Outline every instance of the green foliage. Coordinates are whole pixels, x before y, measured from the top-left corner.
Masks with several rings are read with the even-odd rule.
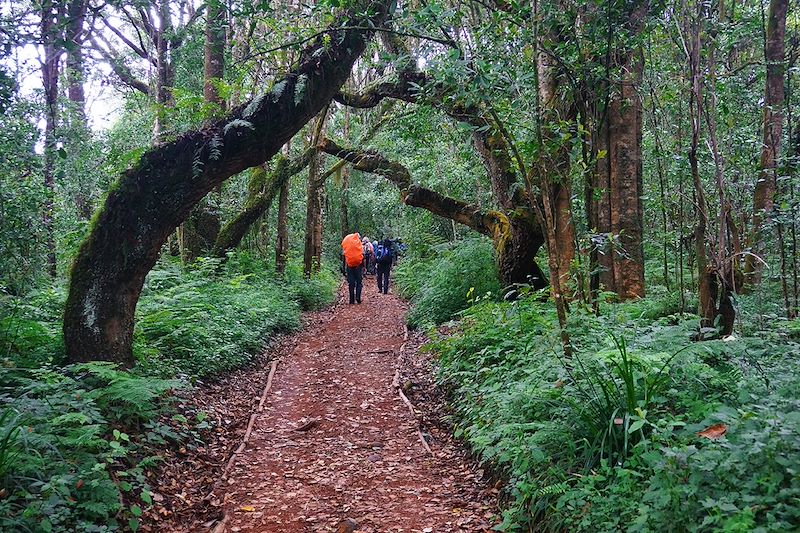
[[[483,239],[468,239],[437,247],[436,253],[426,258],[401,262],[396,271],[397,286],[404,297],[410,298],[413,306],[407,317],[409,325],[416,327],[442,323],[452,318],[477,298],[498,297],[501,288],[499,284],[491,243]],[[410,249],[415,250],[413,243]]]
[[[502,530],[589,531],[661,531],[678,529],[688,531],[785,531],[797,528],[799,483],[795,465],[800,446],[798,409],[797,344],[753,338],[692,344],[689,339],[697,317],[658,316],[673,310],[658,299],[632,304],[604,304],[605,316],[595,317],[575,308],[568,324],[576,355],[568,362],[560,354],[557,322],[551,305],[528,297],[512,302],[481,302],[466,311],[460,327],[452,336],[440,338],[430,346],[439,356],[441,382],[450,392],[456,432],[494,472],[509,481]],[[725,424],[728,432],[719,440],[705,439],[697,433],[717,423]]]
[[[37,172],[40,163],[34,152],[34,146],[38,138],[38,131],[33,106],[25,102],[18,102],[15,97],[11,106],[0,113],[0,291],[20,294],[30,290],[41,274],[41,266],[44,256],[43,240],[44,236],[41,226],[41,209],[47,194]]]
[[[209,376],[234,369],[248,362],[274,334],[299,328],[299,310],[317,308],[332,301],[337,280],[326,270],[310,280],[303,279],[299,265],[291,265],[284,279],[278,279],[270,264],[245,253],[231,255],[224,264],[219,259],[199,258],[185,274],[176,263],[151,272],[138,310],[135,349],[140,365],[168,373],[182,372],[197,377]]]
[[[128,433],[155,419],[165,406],[161,398],[169,390],[183,385],[178,380],[161,380],[120,371],[109,363],[87,363],[58,369],[46,366],[33,370],[12,369],[0,374],[0,483],[6,497],[0,500],[0,530],[65,531],[98,531],[96,524],[104,524],[110,531],[119,528],[118,520],[126,515],[120,504],[121,493],[138,486],[139,491],[147,490],[146,480],[136,458],[143,448]]]
[[[176,375],[200,378],[216,375],[247,363],[276,333],[299,327],[300,308],[312,309],[331,303],[338,282],[328,269],[306,281],[299,265],[293,263],[281,280],[265,261],[247,253],[230,254],[227,261],[202,258],[185,271],[177,264],[164,259],[148,278],[139,307],[134,349],[140,361],[132,372],[119,371],[113,364],[97,362],[58,367],[52,365],[63,362],[64,349],[59,318],[64,299],[63,289],[34,290],[25,299],[5,294],[0,301],[0,476],[0,530],[67,531],[97,531],[133,528],[144,505],[150,505],[146,471],[158,458],[148,458],[150,447],[179,443],[191,448],[199,440],[198,430],[210,427],[200,416],[191,421],[179,414],[167,423],[161,418],[173,390],[185,384]],[[122,508],[119,501],[132,502]]]

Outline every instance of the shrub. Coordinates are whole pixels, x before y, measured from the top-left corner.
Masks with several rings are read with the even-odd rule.
[[[164,393],[182,384],[178,381],[149,378],[117,370],[109,363],[87,363],[58,370],[50,367],[23,371],[17,370],[6,373],[0,381],[0,484],[5,496],[0,501],[0,530],[69,531],[99,531],[97,524],[104,524],[108,531],[120,527],[119,519],[135,521],[135,516],[120,506],[121,492],[146,493],[149,489],[136,456],[139,446],[127,432],[140,429],[145,422],[152,421],[162,410]],[[122,477],[128,481],[114,481]]]
[[[497,297],[501,289],[494,261],[491,243],[484,239],[470,239],[457,242],[439,250],[438,255],[425,259],[409,258],[401,263],[397,270],[396,277],[401,294],[411,298],[412,308],[406,317],[410,326],[417,327],[438,324],[449,320],[466,308],[477,298],[486,296]]]

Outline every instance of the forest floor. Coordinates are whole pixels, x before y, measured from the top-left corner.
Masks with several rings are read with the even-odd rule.
[[[425,340],[421,334],[409,334],[404,325],[405,303],[394,295],[378,295],[374,276],[365,278],[363,304],[346,305],[346,286],[340,289],[337,304],[330,309],[306,315],[302,332],[282,339],[251,368],[237,372],[221,382],[197,388],[179,407],[196,404],[216,422],[208,443],[195,450],[180,449],[168,455],[154,484],[154,505],[143,518],[141,531],[280,532],[488,532],[497,520],[497,489],[486,485],[483,473],[452,438],[444,418],[445,408],[441,392],[434,386],[429,355],[418,350]]]

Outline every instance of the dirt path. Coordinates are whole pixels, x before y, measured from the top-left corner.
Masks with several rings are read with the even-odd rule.
[[[481,477],[442,431],[425,428],[433,454],[424,448],[418,422],[393,386],[404,336],[404,304],[394,295],[378,295],[373,278],[366,278],[363,305],[339,304],[329,319],[321,318],[298,336],[294,351],[281,359],[261,411],[257,413],[246,448],[238,454],[227,475],[223,504],[224,521],[215,528],[218,532],[314,532],[321,531],[414,532],[488,531],[493,513],[489,497],[477,480]],[[414,361],[415,343],[413,338],[407,344],[410,355],[402,360],[412,374],[421,364]]]

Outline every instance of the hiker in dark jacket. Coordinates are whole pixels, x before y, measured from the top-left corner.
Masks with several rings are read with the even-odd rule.
[[[385,239],[379,242],[375,252],[375,256],[377,268],[377,280],[379,293],[388,294],[390,273],[394,257],[393,242],[389,239]]]

